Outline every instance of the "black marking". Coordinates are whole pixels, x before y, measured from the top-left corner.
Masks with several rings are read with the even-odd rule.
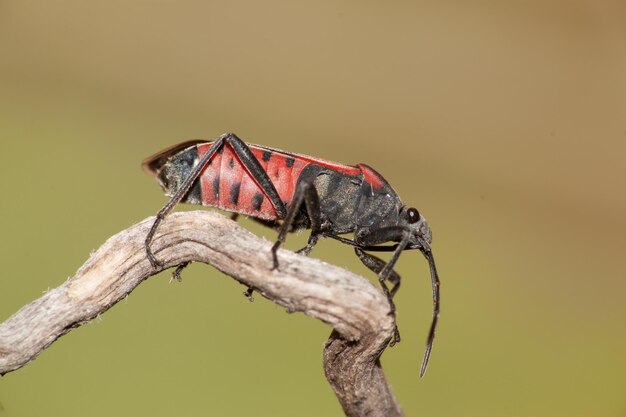
[[[272,152],[265,150],[262,154],[262,160],[266,162],[268,162],[270,159],[272,155]]]
[[[256,193],[252,198],[252,208],[257,211],[259,211],[263,202],[264,198],[264,195],[261,193]]]
[[[239,196],[240,191],[241,183],[236,183],[238,184],[233,184],[230,190],[230,202],[235,205],[237,204]]]
[[[213,180],[212,186],[215,197],[219,197],[220,181],[220,176],[216,176]]]
[[[277,178],[278,180],[279,176],[279,171],[277,170],[274,175],[276,179]]]
[[[291,157],[287,157],[286,160],[286,166],[288,167],[292,167],[294,165],[295,159]]]
[[[220,154],[222,154],[226,145],[224,144],[218,148],[217,151]]]
[[[234,159],[231,157],[229,161],[229,166],[232,170],[234,167]]]

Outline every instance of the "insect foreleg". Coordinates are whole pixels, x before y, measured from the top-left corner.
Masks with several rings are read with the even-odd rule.
[[[395,264],[401,253],[407,246],[410,235],[409,231],[401,227],[392,226],[386,228],[376,229],[365,235],[359,236],[358,243],[364,246],[370,246],[391,241],[399,242],[395,249],[391,259],[383,268],[379,275],[379,280],[389,274]],[[417,238],[421,246],[420,250],[428,261],[431,275],[433,298],[433,315],[428,337],[424,356],[420,370],[420,378],[424,375],[428,364],[434,340],[439,315],[440,297],[439,291],[440,283],[432,252],[428,243],[421,238]]]
[[[360,246],[372,246],[383,243],[393,241],[398,243],[393,252],[392,257],[384,268],[380,271],[379,276],[380,279],[386,279],[393,268],[399,257],[401,252],[405,249],[409,242],[410,236],[410,231],[406,228],[399,226],[391,226],[373,230],[366,234],[359,236],[357,240]]]
[[[380,273],[385,266],[386,266],[386,262],[379,258],[364,251],[360,247],[355,247],[355,252],[363,264],[376,274]],[[398,290],[399,290],[401,278],[399,274],[394,270],[392,269],[387,279],[392,285],[391,289],[387,289],[391,297],[394,297]]]

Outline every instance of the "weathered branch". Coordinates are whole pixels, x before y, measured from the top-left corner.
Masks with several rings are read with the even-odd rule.
[[[143,241],[154,218],[149,218],[110,238],[89,259],[72,278],[21,309],[0,325],[0,375],[19,369],[30,361],[62,335],[103,313],[127,295],[144,280],[163,269],[172,267],[188,261],[198,261],[208,263],[290,311],[297,311],[329,323],[334,329],[324,351],[324,370],[347,416],[401,416],[402,412],[385,379],[379,359],[392,334],[393,324],[386,299],[370,282],[341,268],[283,250],[279,251],[280,269],[272,271],[271,243],[254,235],[222,215],[206,211],[173,213],[163,224],[153,243],[154,252],[165,267],[154,271],[146,258]]]

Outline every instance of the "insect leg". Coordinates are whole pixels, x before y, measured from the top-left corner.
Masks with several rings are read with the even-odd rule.
[[[151,250],[150,246],[156,232],[160,224],[173,208],[184,198],[209,162],[215,153],[226,143],[231,146],[244,167],[267,195],[272,202],[277,213],[282,219],[286,214],[286,208],[271,180],[258,161],[244,142],[235,135],[230,132],[219,137],[202,157],[176,192],[168,202],[157,214],[154,222],[146,237],[145,244],[147,257],[155,270],[160,264],[155,257]]]
[[[279,218],[285,218],[288,214],[284,203],[281,199],[274,185],[271,181],[267,173],[263,168],[258,160],[243,141],[234,134],[228,134],[225,140],[232,148],[243,166],[253,178],[272,203],[277,213]],[[279,222],[256,219],[255,220],[269,227],[277,228]],[[251,286],[243,293],[250,301],[254,301],[252,296],[254,290]],[[274,260],[274,268],[277,268],[277,260],[275,250],[273,247],[272,252]]]
[[[393,315],[395,323],[395,314],[396,308],[393,299],[400,286],[400,275],[392,269],[387,279],[392,283],[392,289],[388,288],[384,280],[379,280],[381,286],[390,304],[390,313]],[[363,264],[375,273],[379,274],[385,266],[385,262],[379,258],[365,252],[360,247],[355,247],[355,252]],[[401,340],[399,331],[397,326],[394,322],[394,334],[390,346],[393,346]]]
[[[278,268],[277,250],[284,242],[287,234],[291,229],[293,224],[302,204],[305,204],[311,227],[311,234],[307,246],[299,251],[302,253],[308,254],[317,241],[321,232],[321,216],[319,198],[312,179],[299,181],[291,203],[288,208],[287,214],[280,228],[278,238],[272,248],[273,262],[273,269]]]
[[[411,232],[407,228],[400,226],[388,226],[369,231],[369,232],[358,236],[356,240],[359,246],[372,246],[390,242],[399,242]]]
[[[253,178],[272,203],[280,219],[285,218],[287,210],[277,191],[265,170],[246,144],[234,134],[230,133],[222,136],[226,142],[231,146],[242,165]]]
[[[334,239],[340,242],[348,245],[353,246],[359,247],[359,245],[355,242],[353,240],[342,237],[334,234],[328,233],[326,236]]]
[[[431,248],[428,243],[420,237],[417,238],[420,245],[420,250],[428,262],[431,276],[432,285],[433,307],[433,314],[425,351],[420,370],[420,378],[424,375],[430,358],[440,311],[440,282]],[[408,230],[402,231],[403,228],[393,226],[375,230],[368,234],[359,238],[357,242],[365,246],[371,246],[389,241],[394,241],[398,242],[391,259],[379,274],[379,278],[389,272],[408,243],[409,234]]]
[[[207,153],[203,155],[196,166],[192,170],[189,175],[184,181],[176,192],[162,209],[157,213],[156,218],[149,231],[146,237],[145,243],[146,253],[151,265],[156,269],[160,264],[155,257],[150,247],[153,238],[160,224],[170,211],[174,208],[176,204],[180,202],[189,191],[193,184],[215,153],[224,143],[225,136],[222,136],[215,141]]]
[[[332,238],[342,243],[355,247],[356,254],[365,265],[371,270],[377,274],[381,272],[385,265],[384,261],[370,254],[365,253],[363,250],[383,252],[392,252],[396,250],[399,244],[385,246],[367,245],[360,245],[354,241],[334,234],[327,233],[325,236]],[[398,290],[400,285],[400,276],[392,269],[388,278],[389,281],[394,285],[390,291],[392,298]]]
[[[395,242],[399,242],[395,248],[392,257],[386,265],[382,269],[379,274],[379,279],[386,279],[397,261],[401,253],[407,247],[410,237],[410,231],[405,228],[397,226],[391,226],[373,230],[364,235],[358,237],[357,242],[362,246],[373,246],[378,244],[392,241]]]
[[[276,220],[269,220],[254,218],[250,219],[262,225],[277,231],[280,229],[281,223]],[[254,288],[249,286],[243,294],[250,302],[254,301],[253,292],[254,294]],[[236,220],[238,216],[238,213],[234,213],[231,215],[231,219]]]
[[[311,251],[313,248],[317,243],[320,237],[322,237],[322,233],[317,233],[312,231],[311,235],[310,235],[306,246],[298,250],[296,250],[296,253],[308,256]]]
[[[243,294],[250,302],[253,302],[254,300],[253,294],[254,290],[254,288],[250,286],[249,286]]]
[[[355,252],[364,265],[377,274],[385,267],[386,263],[381,259],[373,255],[367,253],[360,248],[355,246]],[[393,298],[399,289],[401,278],[399,274],[394,270],[392,269],[387,280],[392,283],[392,288],[387,290]]]
[[[182,281],[181,272],[190,264],[190,260],[182,263],[178,265],[172,274],[172,279],[176,280],[176,281],[180,282]]]
[[[363,250],[378,252],[393,252],[397,248],[398,244],[389,245],[381,246],[376,245],[372,246],[365,245],[361,245],[350,239],[344,237],[329,233],[325,233],[324,236],[329,237],[336,240],[340,242],[354,247],[358,247]],[[406,250],[411,248],[405,248]]]

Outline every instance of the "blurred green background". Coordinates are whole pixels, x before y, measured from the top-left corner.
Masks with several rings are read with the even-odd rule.
[[[408,416],[626,416],[626,283],[624,269],[626,195],[624,191],[626,139],[626,5],[621,1],[319,1],[315,2],[251,1],[0,1],[0,251],[3,267],[0,283],[0,321],[67,278],[111,235],[154,213],[166,202],[156,183],[138,168],[142,158],[179,141],[233,131],[247,141],[346,163],[366,162],[382,172],[409,205],[414,205],[428,218],[434,233],[434,249],[443,283],[441,322],[428,374],[422,381],[417,377],[430,317],[431,301],[427,266],[418,253],[405,253],[397,268],[405,280],[397,299],[403,342],[383,355],[384,370]],[[62,337],[31,364],[0,379],[0,416],[216,415],[221,416],[339,416],[343,414],[322,373],[321,352],[330,328],[300,314],[289,315],[260,296],[251,304],[242,295],[243,287],[208,266],[197,264],[185,271],[182,284],[171,283],[168,272],[151,279],[99,319]],[[347,247],[324,240],[311,255],[373,278]],[[244,222],[253,232],[274,240],[275,233]],[[289,238],[288,247],[297,248],[306,237]]]

